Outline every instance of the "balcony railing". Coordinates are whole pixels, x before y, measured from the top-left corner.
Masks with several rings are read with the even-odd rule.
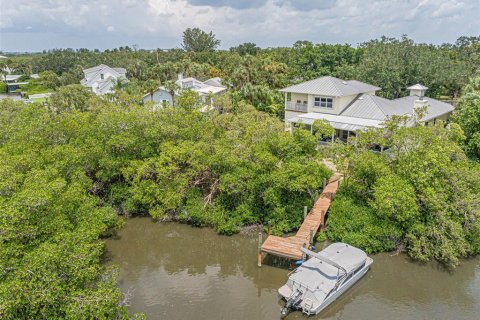
[[[308,107],[307,104],[290,102],[286,102],[286,104],[285,109],[288,110],[293,111],[306,112],[308,111]]]

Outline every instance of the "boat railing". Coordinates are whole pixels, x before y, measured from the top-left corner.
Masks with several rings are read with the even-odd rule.
[[[344,274],[348,274],[347,270],[343,267],[335,262],[319,254],[305,248],[301,248],[300,250],[304,253],[312,257],[314,257],[326,263],[327,263],[336,268],[339,270],[343,271]]]

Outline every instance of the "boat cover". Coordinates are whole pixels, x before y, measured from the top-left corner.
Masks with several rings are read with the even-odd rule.
[[[347,272],[349,273],[355,270],[366,261],[367,256],[365,252],[359,249],[344,243],[333,243],[318,254],[336,263],[346,269]]]

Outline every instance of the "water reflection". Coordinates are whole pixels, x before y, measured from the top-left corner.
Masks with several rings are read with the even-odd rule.
[[[158,224],[146,218],[129,219],[125,228],[119,232],[118,238],[107,240],[108,255],[111,261],[121,267],[120,285],[124,291],[130,290],[134,293],[130,304],[132,312],[142,311],[152,319],[279,319],[280,305],[276,291],[286,280],[289,270],[265,265],[261,268],[256,267],[256,256],[257,240],[255,236],[250,237],[239,235],[229,237],[219,236],[209,229],[202,229],[174,223]],[[404,256],[392,257],[386,254],[375,255],[373,269],[355,286],[322,313],[319,319],[477,319],[480,312],[480,259],[466,261],[452,274],[440,269],[436,264],[420,265],[413,263]],[[289,315],[288,319],[299,319],[305,317],[297,312]]]

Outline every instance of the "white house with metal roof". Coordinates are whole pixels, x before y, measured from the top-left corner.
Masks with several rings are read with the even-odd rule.
[[[180,90],[174,94],[179,95],[182,90],[187,90],[189,89],[197,92],[203,102],[206,103],[209,95],[218,95],[226,91],[227,88],[221,84],[221,79],[217,77],[209,79],[203,82],[195,78],[191,77],[184,78],[180,73],[178,76],[178,80],[175,82]],[[143,100],[145,103],[152,102],[157,105],[164,103],[171,105],[173,104],[173,100],[171,95],[169,91],[164,87],[160,86],[152,95],[148,93],[144,95]]]
[[[118,79],[122,79],[126,80],[126,70],[123,68],[113,68],[103,64],[99,64],[101,65],[83,70],[84,78],[80,82],[82,85],[90,89],[94,93],[98,95],[103,95],[103,94],[112,92],[116,81],[118,81]]]
[[[376,92],[382,88],[355,80],[343,80],[328,76],[322,77],[279,90],[285,94],[285,121],[288,128],[295,123],[301,123],[310,128],[315,120],[327,120],[337,131],[337,136],[344,139],[353,134],[357,130],[363,130],[382,126],[385,120],[394,115],[403,115],[412,116],[417,108],[426,107],[426,115],[421,119],[427,126],[430,122],[434,123],[438,119],[447,121],[453,109],[453,105],[423,96],[428,88],[420,84],[417,84],[407,88],[410,92],[409,96],[397,99],[391,100],[376,96]]]

